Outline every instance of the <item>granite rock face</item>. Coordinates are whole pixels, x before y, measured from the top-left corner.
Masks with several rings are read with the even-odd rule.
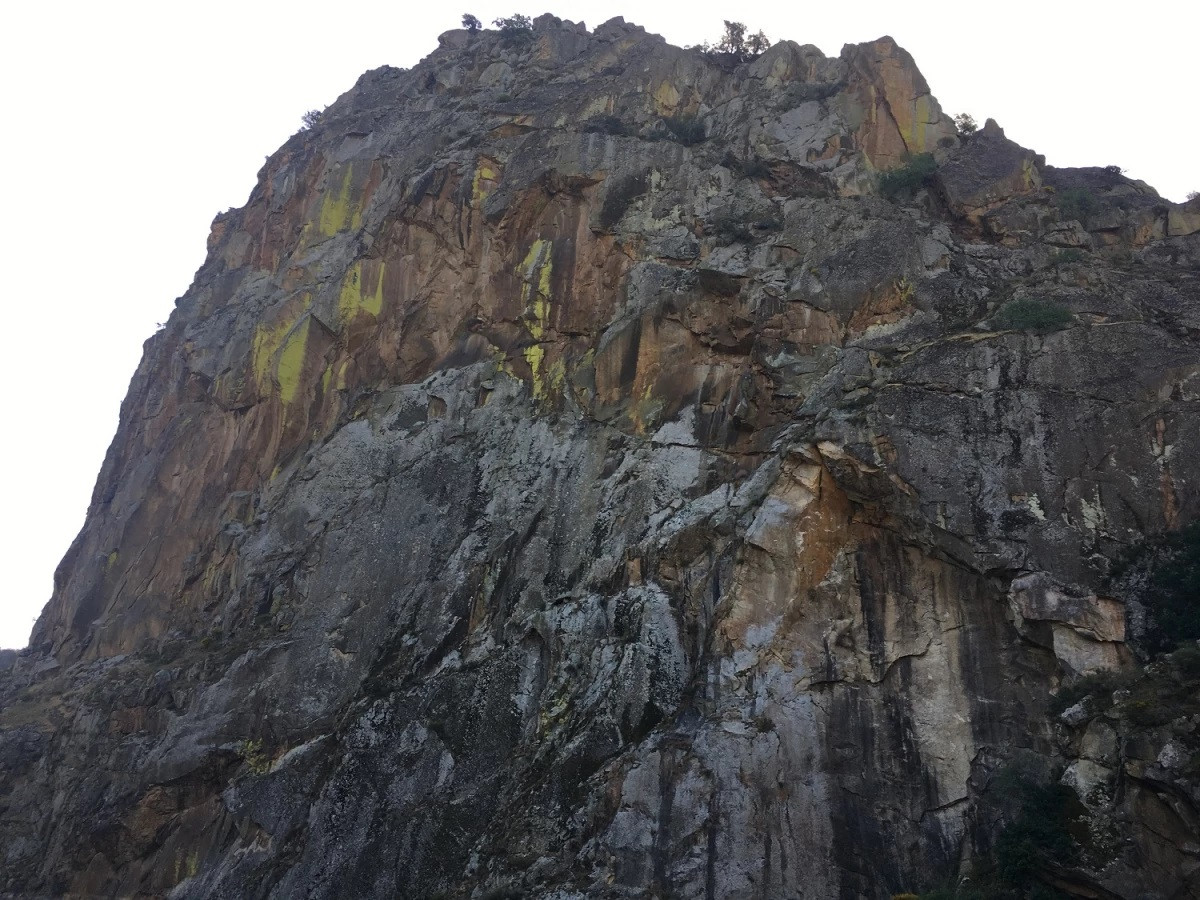
[[[589,30],[545,15],[527,40],[454,30],[413,70],[376,69],[269,159],[246,206],[215,219],[206,262],[164,330],[148,341],[82,532],[62,564],[32,645],[0,670],[0,890],[9,894],[228,897],[886,897],[947,882],[989,851],[1000,825],[985,813],[995,775],[1015,758],[1034,759],[1119,829],[1114,851],[1056,876],[1076,896],[1200,897],[1194,720],[1117,740],[1123,724],[1085,713],[1056,719],[1047,703],[1064,679],[1131,664],[1122,597],[1107,595],[1105,574],[1124,548],[1195,519],[1200,468],[1200,242],[1195,205],[1175,206],[1111,170],[1053,170],[994,126],[960,139],[908,55],[887,37],[831,57],[787,41],[740,66],[672,46],[619,19]],[[939,164],[930,185],[892,203],[877,193],[877,175],[923,152]],[[1072,320],[1053,332],[1000,327],[999,311],[1015,299],[1062,306]]]

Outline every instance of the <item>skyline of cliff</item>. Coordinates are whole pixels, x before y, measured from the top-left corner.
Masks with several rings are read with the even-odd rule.
[[[133,8],[75,10],[70,29],[42,20],[49,10],[26,6],[13,15],[23,39],[3,60],[8,84],[25,86],[10,99],[10,118],[33,125],[41,158],[56,176],[18,179],[9,200],[22,214],[6,220],[5,240],[16,266],[13,295],[37,299],[53,293],[58,351],[67,363],[49,365],[24,341],[14,360],[16,369],[36,373],[46,395],[73,399],[73,413],[65,417],[31,391],[16,396],[13,416],[39,436],[19,446],[5,496],[26,511],[21,525],[9,528],[1,553],[11,578],[0,620],[0,645],[20,646],[51,591],[51,574],[78,529],[142,343],[165,318],[201,259],[202,244],[214,211],[242,204],[260,160],[297,126],[301,111],[328,103],[366,68],[385,62],[410,66],[430,50],[438,32],[457,23],[458,14],[401,11],[390,3],[360,8],[378,26],[295,67],[286,58],[317,11],[293,3],[285,15],[268,3],[236,10],[217,4],[187,27],[192,39],[181,46],[173,14],[138,15]],[[1011,136],[1060,164],[1120,164],[1178,201],[1197,185],[1151,174],[1145,167],[1177,160],[1176,169],[1189,170],[1183,149],[1199,140],[1193,119],[1176,115],[1188,14],[1148,10],[1133,18],[1059,18],[1056,9],[1024,14],[1018,3],[984,32],[940,32],[957,19],[928,4],[919,22],[894,5],[864,3],[852,20],[820,10],[776,11],[745,4],[737,14],[777,39],[790,37],[836,55],[842,45],[891,33],[916,56],[949,111],[996,117]],[[685,16],[664,5],[632,17],[680,45],[715,39],[726,11],[693,4]],[[213,67],[210,49],[227,46],[235,26],[251,34],[273,34],[250,54],[226,52],[222,66]],[[1138,139],[1111,110],[1134,108],[1146,120],[1165,124],[1161,139]],[[90,232],[63,263],[58,216],[65,209]],[[41,300],[16,306],[17,328],[28,335],[43,327]],[[625,10],[592,4],[558,14],[595,24]],[[110,276],[114,260],[128,252],[133,234],[140,260],[135,278]],[[1157,89],[1143,92],[1125,72],[1154,70]],[[1038,66],[1012,68],[1003,62],[1018,45]],[[86,166],[77,152],[79,128],[89,134]],[[1082,149],[1066,153],[1057,147],[1063,136],[1074,136]],[[475,7],[485,22],[512,9]],[[1063,93],[1085,73],[1088,91]],[[1037,20],[1038,29],[1018,34],[1017,24]],[[1022,87],[1021,77],[1041,79],[1039,88]],[[1145,48],[1153,48],[1153,63],[1138,62]]]

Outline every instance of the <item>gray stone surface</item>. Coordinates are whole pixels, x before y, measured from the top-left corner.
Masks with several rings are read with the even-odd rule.
[[[846,48],[837,60],[785,41],[751,63],[725,67],[616,19],[593,31],[542,16],[529,42],[454,30],[413,70],[375,69],[269,160],[247,205],[215,220],[206,263],[137,371],[84,528],[62,565],[30,650],[0,665],[0,893],[199,897],[881,897],[927,889],[971,868],[1001,827],[984,813],[993,778],[1014,758],[1032,758],[1078,791],[1095,822],[1111,821],[1121,852],[1070,873],[1082,896],[1196,896],[1196,785],[1182,760],[1197,749],[1196,721],[1143,731],[1088,700],[1052,716],[1050,692],[1083,672],[1130,666],[1122,598],[1105,594],[1110,562],[1134,542],[1195,519],[1200,461],[1200,246],[1149,188],[1102,170],[1052,170],[990,128],[961,143],[908,56],[889,39]],[[878,196],[876,174],[917,152],[935,153],[941,179],[904,206]],[[1050,333],[994,330],[994,313],[1012,298],[1062,304],[1074,318]],[[1066,219],[1045,186],[1095,190],[1101,210],[1091,223]]]

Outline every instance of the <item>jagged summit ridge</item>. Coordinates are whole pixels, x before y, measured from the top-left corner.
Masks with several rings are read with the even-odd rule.
[[[999,828],[993,779],[1014,760],[1075,785],[1095,820],[1119,822],[1121,853],[1084,856],[1059,877],[1082,892],[1192,891],[1186,862],[1195,809],[1183,774],[1160,766],[1166,731],[1127,740],[1124,719],[1055,722],[1046,705],[1061,680],[1130,662],[1123,597],[1105,595],[1109,562],[1125,548],[1195,517],[1199,213],[1113,171],[1055,169],[990,125],[960,138],[908,55],[889,38],[845,48],[837,59],[785,40],[748,64],[726,65],[614,19],[595,30],[541,16],[527,40],[454,30],[413,70],[375,69],[268,160],[247,206],[216,217],[204,266],[137,371],[83,531],[63,564],[31,648],[3,675],[0,750],[6,807],[3,891],[198,896],[481,896],[501,890],[540,896],[882,896],[928,888],[986,858]],[[1006,325],[1005,310],[1022,301],[1062,311],[1056,330]],[[933,168],[885,198],[879,173],[905,169],[927,153]]]

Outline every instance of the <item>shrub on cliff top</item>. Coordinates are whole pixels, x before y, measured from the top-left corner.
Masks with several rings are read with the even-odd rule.
[[[762,54],[771,46],[771,42],[761,30],[753,34],[746,35],[747,27],[744,23],[724,20],[725,32],[716,44],[702,43],[698,48],[711,57],[722,58],[739,62],[747,62]]]
[[[960,135],[969,135],[974,133],[978,130],[978,126],[974,118],[969,113],[961,113],[953,117],[956,128]]]
[[[533,35],[533,28],[531,19],[527,16],[520,14],[515,14],[508,17],[501,17],[493,20],[493,24],[500,30],[500,34],[506,39],[521,41],[530,39]]]

